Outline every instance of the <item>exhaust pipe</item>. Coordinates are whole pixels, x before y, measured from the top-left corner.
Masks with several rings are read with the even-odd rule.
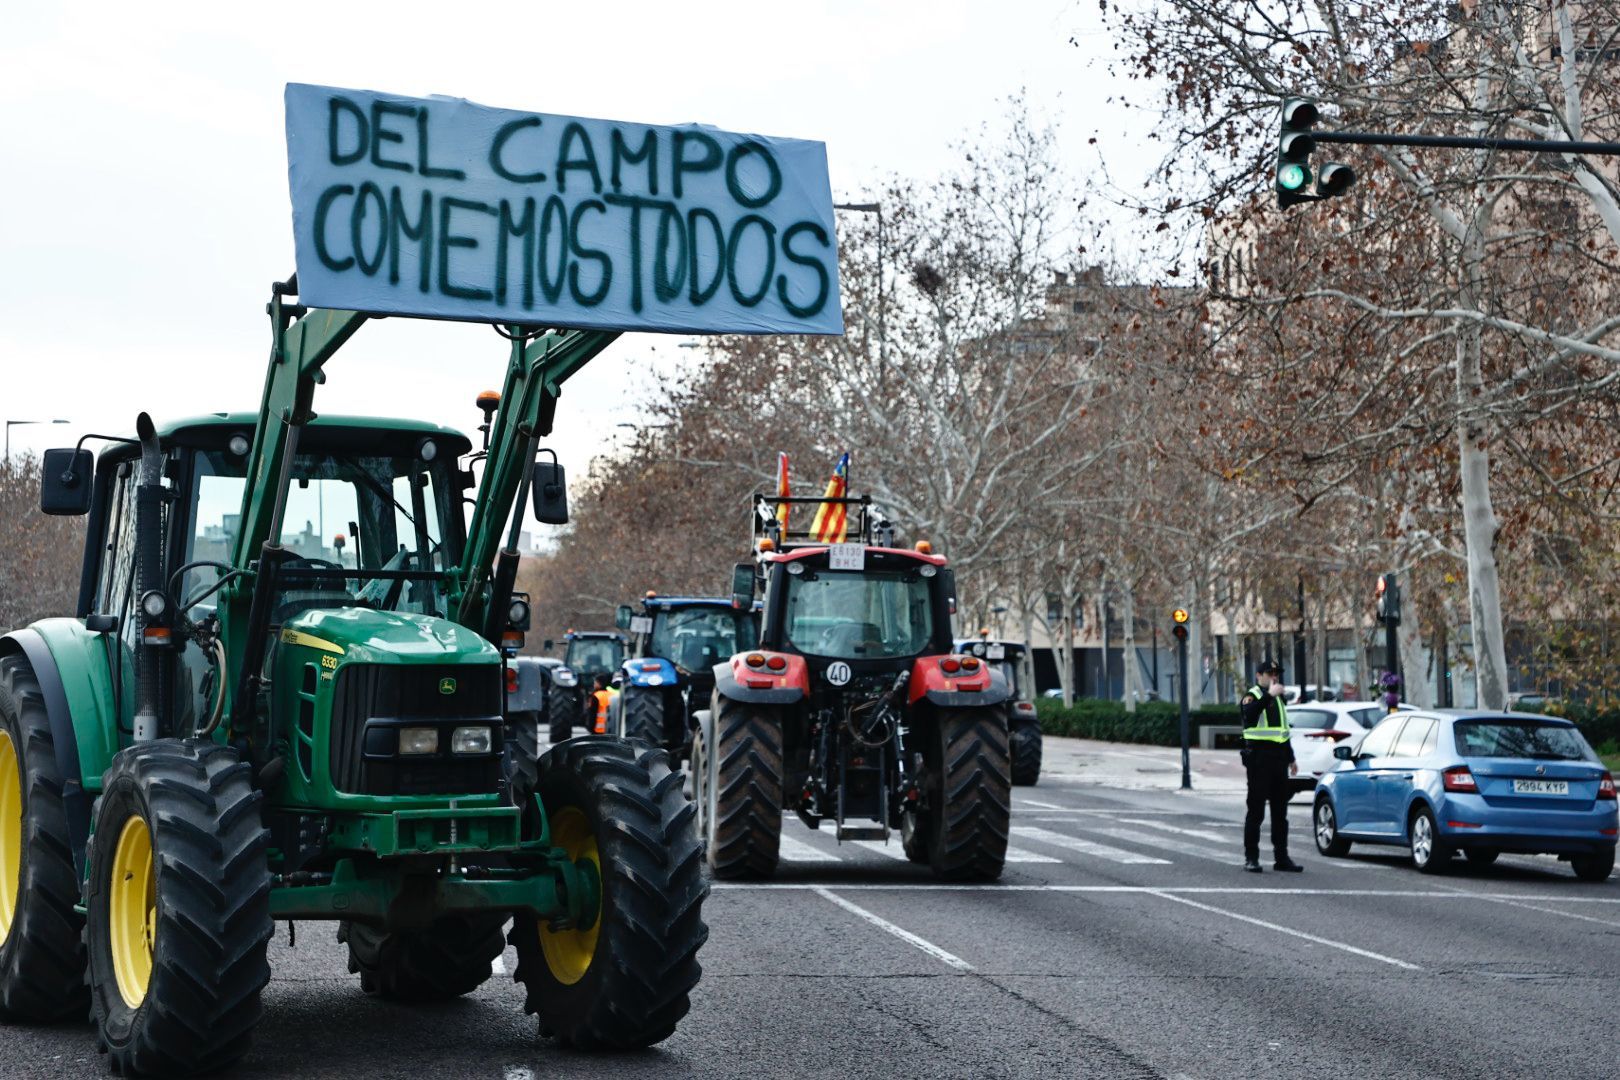
[[[161,705],[160,667],[162,654],[168,643],[168,634],[154,631],[166,629],[169,604],[162,572],[162,456],[152,419],[143,411],[137,416],[136,429],[141,449],[140,465],[136,495],[136,592],[139,599],[140,655],[137,667],[136,708],[134,719],[134,742],[146,742],[157,738]]]

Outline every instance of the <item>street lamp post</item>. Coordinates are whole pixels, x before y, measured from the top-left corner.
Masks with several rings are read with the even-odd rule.
[[[878,238],[877,255],[878,295],[879,350],[880,378],[886,377],[886,311],[884,265],[884,232],[882,208],[879,202],[857,203],[834,204],[834,209],[876,214],[877,220]]]
[[[61,425],[70,422],[64,419],[42,420],[33,420],[25,419],[15,420],[9,419],[4,421],[4,460],[9,465],[9,443],[10,431],[13,426],[19,426],[41,424]]]

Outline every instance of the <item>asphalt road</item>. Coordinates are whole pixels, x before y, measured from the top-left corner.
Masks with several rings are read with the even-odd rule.
[[[452,1004],[403,1008],[363,996],[329,924],[299,923],[295,947],[278,925],[266,1014],[252,1054],[234,1074],[246,1077],[470,1077],[516,1080],[551,1076],[1118,1077],[1239,1077],[1612,1076],[1620,1072],[1612,1015],[1620,980],[1620,881],[1587,886],[1554,859],[1505,857],[1494,867],[1421,877],[1389,849],[1357,849],[1343,861],[1316,856],[1302,804],[1293,809],[1294,851],[1304,875],[1240,872],[1240,802],[1225,758],[1208,755],[1192,795],[1174,793],[1174,762],[1160,751],[1053,745],[1052,771],[1037,788],[1015,788],[1014,853],[1000,885],[937,887],[893,845],[839,845],[829,836],[789,824],[780,876],[768,885],[717,884],[704,912],[712,932],[691,1014],[671,1040],[648,1052],[606,1057],[575,1054],[540,1039],[509,976],[511,952],[480,991]],[[105,1069],[86,1025],[0,1028],[0,1077],[96,1077]]]

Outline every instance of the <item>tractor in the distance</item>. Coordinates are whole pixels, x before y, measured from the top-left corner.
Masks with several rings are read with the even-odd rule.
[[[630,605],[620,605],[615,616],[618,629],[632,633],[629,656],[621,665],[619,693],[612,708],[610,730],[619,736],[666,749],[678,759],[689,753],[696,713],[709,706],[714,686],[714,665],[755,646],[757,633],[753,604],[736,607],[731,600],[723,598],[663,597],[649,591],[637,616]]]
[[[993,880],[1003,872],[1010,813],[1007,686],[982,659],[953,649],[951,627],[955,599],[953,571],[924,542],[911,549],[895,548],[892,528],[878,519],[867,497],[795,498],[755,495],[755,561],[737,565],[732,600],[745,606],[762,584],[764,599],[759,644],[716,665],[712,707],[701,714],[690,765],[699,825],[716,878],[767,877],[777,868],[783,812],[791,811],[812,829],[830,822],[839,839],[885,841],[898,829],[906,856],[945,880]],[[825,544],[782,528],[775,514],[779,503],[813,505],[827,501],[844,507],[856,542]]]
[[[1032,786],[1038,782],[1042,760],[1042,733],[1033,698],[1035,685],[1031,654],[1027,644],[991,639],[988,630],[982,630],[979,637],[956,642],[958,651],[982,659],[1007,682],[1011,696],[1009,715],[1009,743],[1012,783],[1017,786]]]
[[[564,655],[562,664],[551,671],[553,695],[548,704],[549,742],[556,744],[571,738],[574,725],[582,725],[586,734],[594,733],[595,704],[592,698],[593,684],[597,676],[614,677],[623,662],[626,645],[624,636],[614,631],[577,631],[570,629],[564,634]]]

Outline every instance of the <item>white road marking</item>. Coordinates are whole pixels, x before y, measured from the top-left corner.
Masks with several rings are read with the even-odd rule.
[[[1076,815],[1086,814],[1119,815],[1125,814],[1140,816],[1152,815],[1165,816],[1182,816],[1182,811],[1144,809],[1091,807],[1087,808],[1067,808],[1055,807],[1049,810],[1042,809],[1042,815],[1053,814]]]
[[[1408,970],[1419,971],[1423,970],[1420,966],[1395,958],[1301,931],[1275,923],[1222,909],[1212,905],[1205,904],[1161,890],[1148,890],[1149,894],[1181,904],[1294,937]]]
[[[886,844],[882,841],[864,840],[856,840],[843,842],[877,853],[876,854],[900,861],[909,861],[903,849],[897,840]]]
[[[1092,827],[1088,831],[1111,837],[1193,856],[1230,865],[1236,865],[1240,860],[1240,853],[1233,851],[1219,851],[1185,842],[1174,838],[1146,833],[1136,830],[1118,828]]]
[[[1486,897],[1492,902],[1535,911],[1553,914],[1564,917],[1620,929],[1620,922],[1602,919],[1576,913],[1498,897]]]
[[[1009,845],[1006,850],[1005,861],[1009,863],[1046,863],[1053,864],[1062,863],[1061,859]]]
[[[1231,838],[1195,829],[1189,829],[1170,825],[1163,822],[1146,819],[1120,818],[1121,823],[1146,826],[1187,836],[1224,844],[1229,842]]]
[[[1540,894],[1445,892],[1422,890],[1290,887],[1077,885],[1051,884],[942,884],[918,882],[839,883],[840,891],[890,891],[987,892],[996,893],[1029,892],[1146,894],[1169,893],[1187,895],[1245,895],[1319,897],[1381,897],[1458,900],[1501,900],[1620,905],[1620,898],[1583,897]],[[746,882],[717,882],[709,884],[713,891],[813,891],[821,887],[810,883]]]
[[[504,975],[508,973],[502,956],[496,956],[491,963],[491,971],[493,975]]]
[[[1015,805],[1022,806],[1032,807],[1045,810],[1068,810],[1069,808],[1056,804],[1030,799],[1022,799]]]
[[[1123,863],[1169,865],[1169,860],[1125,850],[1049,831],[1039,827],[1015,826],[1010,830],[1013,834],[1031,840]]]
[[[811,886],[811,891],[879,928],[916,947],[951,967],[963,971],[972,971],[973,967],[968,962],[883,918],[870,911],[839,896],[822,886]]]
[[[823,851],[809,844],[783,833],[779,839],[779,853],[781,858],[796,862],[843,862],[840,856]]]
[[[504,1068],[503,1080],[534,1080],[534,1074],[532,1070],[526,1067],[514,1065],[509,1065]]]

